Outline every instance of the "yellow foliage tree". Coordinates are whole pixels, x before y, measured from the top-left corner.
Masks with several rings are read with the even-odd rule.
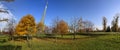
[[[31,34],[31,35],[35,33],[36,33],[36,25],[35,20],[33,16],[29,14],[30,15],[23,16],[23,18],[19,21],[18,25],[17,25],[15,30],[17,35],[24,35]]]
[[[37,25],[37,30],[40,34],[40,32],[44,32],[45,28],[45,26],[43,22],[39,22]]]
[[[57,25],[57,29],[58,33],[60,33],[62,37],[64,37],[62,36],[68,32],[68,24],[63,20],[62,20],[58,22]]]

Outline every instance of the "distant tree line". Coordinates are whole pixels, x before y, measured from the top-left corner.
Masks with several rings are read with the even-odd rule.
[[[36,24],[35,19],[32,15],[28,14],[28,15],[22,17],[20,21],[16,25],[14,29],[12,28],[13,26],[11,25],[13,24],[9,24],[8,26],[12,26],[12,27],[9,28],[9,33],[12,34],[13,33],[15,35],[20,35],[18,36],[25,35],[33,35],[37,33],[38,34],[42,33],[49,34],[60,34],[62,38],[64,34],[68,34],[69,33],[73,34],[74,40],[77,33],[87,32],[86,33],[97,31],[108,32],[116,32],[120,31],[120,29],[118,25],[119,16],[117,15],[115,16],[111,23],[111,26],[107,26],[107,19],[104,15],[102,25],[103,25],[103,29],[101,30],[100,31],[97,27],[95,30],[94,23],[92,23],[92,22],[87,20],[83,20],[83,18],[81,17],[73,17],[70,21],[69,23],[62,19],[61,19],[58,17],[53,20],[52,19],[53,23],[52,22],[51,26],[47,26],[43,23],[41,22],[37,23]]]
[[[103,17],[103,31],[106,32],[119,32],[120,30],[119,26],[118,25],[119,21],[118,23],[119,15],[115,15],[117,16],[114,16],[114,18],[111,23],[111,27],[109,26],[107,26],[107,18],[105,17]]]

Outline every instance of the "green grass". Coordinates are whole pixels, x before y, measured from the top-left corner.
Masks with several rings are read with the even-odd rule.
[[[9,41],[4,43],[0,43],[0,49],[5,50],[6,47],[6,49],[8,48],[10,50],[10,49],[13,50],[119,50],[120,48],[120,34],[116,34],[113,32],[109,33],[109,32],[106,33],[102,32],[98,32],[92,33],[92,32],[88,35],[84,34],[80,34],[75,37],[78,39],[73,40],[72,38],[74,37],[71,35],[64,35],[61,39],[61,37],[62,36],[58,35],[54,37],[60,37],[56,39],[57,38],[40,38],[42,37],[38,38],[32,38],[34,39],[29,41],[31,42],[29,42],[31,46],[32,47],[28,47],[28,43],[24,40],[18,41]],[[40,36],[42,36],[41,34]],[[97,36],[94,36],[95,35]]]

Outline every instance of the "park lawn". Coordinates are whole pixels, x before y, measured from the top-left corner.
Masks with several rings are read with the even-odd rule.
[[[26,40],[14,41],[9,41],[4,43],[0,43],[0,49],[5,50],[6,47],[6,49],[8,48],[10,50],[10,49],[13,50],[120,50],[120,45],[119,47],[120,43],[120,35],[118,34],[106,34],[108,35],[103,35],[92,37],[94,36],[84,35],[77,35],[76,38],[78,39],[73,40],[71,35],[64,35],[62,38],[58,39],[60,38],[55,39],[57,38],[34,38],[31,40],[29,42],[31,46],[29,48],[28,46],[28,42],[24,41]],[[60,36],[58,35],[58,37],[62,37]],[[95,34],[97,34],[96,32]]]

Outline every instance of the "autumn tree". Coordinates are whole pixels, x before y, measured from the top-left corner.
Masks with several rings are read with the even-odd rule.
[[[57,25],[57,30],[61,35],[61,37],[64,37],[62,36],[68,32],[68,24],[63,20],[62,20],[58,22]]]
[[[36,25],[35,20],[33,16],[29,14],[30,15],[23,16],[22,18],[17,25],[15,30],[17,35],[21,35],[19,36],[26,35],[34,35],[32,34],[36,33]]]
[[[45,26],[43,22],[39,22],[37,25],[37,32],[39,33],[43,33],[45,29]]]
[[[67,22],[66,22],[63,20],[62,20],[57,16],[58,17],[53,20],[52,28],[52,32],[55,34],[61,34],[61,37],[64,37],[62,36],[68,32],[68,26]]]
[[[106,17],[103,17],[103,30],[105,33],[106,29],[107,21]]]

